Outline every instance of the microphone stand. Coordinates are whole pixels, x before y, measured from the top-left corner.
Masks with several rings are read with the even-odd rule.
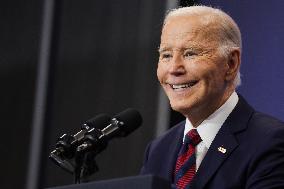
[[[77,149],[75,154],[73,158],[69,158],[63,155],[57,150],[52,151],[49,157],[53,162],[64,170],[74,175],[74,180],[75,184],[77,184],[81,183],[82,179],[84,179],[93,174],[97,172],[99,169],[95,160],[95,158],[98,153],[97,151],[87,151],[81,146],[80,145]]]
[[[70,135],[65,134],[61,136],[56,144],[56,149],[51,152],[49,157],[53,162],[64,170],[74,175],[74,180],[75,184],[79,184],[85,178],[93,174],[99,170],[95,160],[96,155],[106,148],[107,144],[106,142],[102,142],[98,143],[98,138],[102,135],[100,130],[95,129],[90,129],[89,132],[91,132],[83,137],[89,142],[85,142],[74,149],[71,145],[74,137]],[[93,145],[97,146],[94,148]]]
[[[84,155],[85,157],[84,153],[76,153],[75,157],[75,161],[74,176],[74,183],[77,184],[81,183],[81,176],[82,170],[82,166],[84,159]]]
[[[75,163],[74,176],[74,180],[75,184],[77,184],[81,183],[82,179],[86,179],[89,176],[93,174],[99,170],[99,169],[95,160],[96,153],[92,152],[87,152],[87,153],[79,151],[77,151],[75,158]]]

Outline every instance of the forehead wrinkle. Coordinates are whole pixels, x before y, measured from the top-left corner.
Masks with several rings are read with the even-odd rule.
[[[161,43],[162,45],[164,40],[165,41],[173,42],[173,45],[175,42],[182,41],[183,43],[190,44],[200,46],[199,44],[205,43],[206,45],[209,41],[210,43],[214,42],[218,42],[220,39],[219,35],[217,34],[219,30],[218,26],[215,26],[215,27],[211,25],[212,26],[194,28],[193,30],[187,31],[182,33],[180,32],[173,32],[167,33],[163,32],[161,38]]]
[[[191,36],[192,32],[189,32],[181,34],[179,36],[175,35],[167,35],[167,36],[162,38],[161,40],[160,47],[161,50],[166,49],[173,49],[174,47],[180,49],[191,48],[195,48],[200,46],[199,42],[195,42],[197,41],[193,39],[197,38],[193,35],[192,34]]]
[[[211,49],[207,42],[209,41],[203,42],[205,41],[196,41],[191,38],[189,39],[184,40],[179,44],[177,46],[176,42],[175,44],[165,43],[161,43],[159,48],[158,51],[161,52],[173,50],[182,51],[190,49],[191,50],[206,50]]]

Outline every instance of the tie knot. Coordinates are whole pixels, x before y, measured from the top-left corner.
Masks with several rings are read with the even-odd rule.
[[[200,136],[197,131],[197,129],[193,129],[191,130],[185,135],[185,139],[184,143],[191,144],[194,146],[198,145],[202,140]]]

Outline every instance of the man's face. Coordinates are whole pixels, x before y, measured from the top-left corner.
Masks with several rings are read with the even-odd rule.
[[[157,72],[157,76],[169,99],[173,109],[192,119],[197,122],[209,115],[220,106],[224,103],[228,95],[226,92],[227,84],[226,79],[226,73],[228,66],[226,57],[221,55],[218,50],[219,44],[215,37],[210,34],[208,36],[208,32],[212,26],[206,26],[206,28],[201,25],[198,18],[190,16],[176,16],[168,19],[163,29],[161,38],[159,62]]]

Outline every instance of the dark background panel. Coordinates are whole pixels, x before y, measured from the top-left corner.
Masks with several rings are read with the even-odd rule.
[[[27,168],[30,134],[32,115],[35,79],[36,75],[36,69],[38,54],[38,46],[41,24],[41,13],[42,5],[41,1],[23,1],[17,0],[15,1],[1,1],[0,6],[0,21],[1,25],[0,34],[0,84],[1,88],[0,93],[0,117],[1,135],[0,139],[1,149],[0,168],[1,166],[0,176],[1,180],[0,184],[0,188],[23,188],[25,183],[25,177]]]
[[[99,113],[106,112],[113,115],[129,107],[133,107],[141,112],[144,120],[142,127],[129,137],[112,141],[106,151],[96,158],[100,168],[100,172],[92,177],[92,179],[107,179],[138,174],[142,161],[144,149],[148,141],[153,137],[157,110],[156,106],[157,102],[158,84],[156,77],[157,48],[159,43],[159,36],[161,28],[161,23],[164,13],[164,1],[135,1],[131,0],[123,1],[96,1],[90,0],[83,3],[75,0],[61,2],[60,28],[58,28],[58,52],[55,59],[56,63],[51,71],[52,76],[51,91],[48,101],[49,108],[47,117],[46,132],[47,133],[43,155],[43,167],[42,186],[47,187],[73,183],[73,177],[58,168],[47,158],[49,153],[54,147],[56,139],[64,132],[74,133],[79,128],[81,123]]]

